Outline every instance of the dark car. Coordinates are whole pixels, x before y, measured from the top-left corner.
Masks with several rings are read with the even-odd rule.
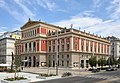
[[[101,71],[98,69],[93,69],[92,72],[95,73]]]

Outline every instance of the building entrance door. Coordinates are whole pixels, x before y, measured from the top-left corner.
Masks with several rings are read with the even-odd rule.
[[[33,56],[33,67],[37,66],[36,65],[36,58],[37,57]]]
[[[29,67],[31,67],[31,57],[29,57]]]
[[[53,61],[53,67],[55,67],[55,61]]]

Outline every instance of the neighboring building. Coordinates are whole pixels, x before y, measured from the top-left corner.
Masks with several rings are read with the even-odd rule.
[[[91,56],[96,56],[97,58],[98,59],[102,57],[106,59],[109,57],[109,50],[110,42],[107,40],[103,38],[93,35],[89,33],[84,32],[71,28],[70,29],[62,28],[58,26],[56,26],[39,21],[31,21],[29,18],[29,21],[21,27],[22,34],[21,45],[21,55],[22,65],[32,67],[40,66],[41,67],[47,66],[51,67],[55,67],[56,63],[59,63],[58,64],[59,67],[64,67],[77,68],[79,65],[80,63],[80,67],[84,68],[89,67],[88,61]],[[58,30],[58,46],[57,45],[56,42],[57,44],[56,38],[57,40],[56,33]],[[58,62],[57,62],[56,61],[56,57],[57,47],[58,47],[58,56],[57,54]]]
[[[110,51],[110,55],[114,57],[116,59],[118,59],[120,56],[120,39],[113,36],[109,37],[111,36],[107,37],[107,39],[111,42]]]
[[[11,56],[12,54],[13,51],[13,55],[15,50],[15,45],[14,45],[16,40],[21,38],[21,36],[20,31],[15,31],[13,32],[9,32],[3,33],[0,37],[0,65],[2,63],[11,64],[12,58]]]

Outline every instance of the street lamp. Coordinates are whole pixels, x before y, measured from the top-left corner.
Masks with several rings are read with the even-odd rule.
[[[58,31],[56,31],[56,75],[58,75]]]
[[[79,49],[79,75],[80,73],[80,47]],[[80,32],[80,29],[79,27],[79,31]],[[81,34],[79,33],[79,35]],[[80,39],[80,35],[79,37]],[[79,43],[79,41],[77,42]],[[78,44],[78,45],[79,45],[80,44]]]
[[[12,57],[11,68],[11,72],[13,69],[13,63],[14,59],[13,52],[10,53],[12,53]]]

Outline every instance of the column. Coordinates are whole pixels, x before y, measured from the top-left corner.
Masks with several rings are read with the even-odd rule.
[[[79,37],[79,51],[81,51],[81,39]]]
[[[33,67],[33,56],[31,56],[31,67]]]
[[[98,53],[98,43],[96,41],[96,53]]]
[[[27,43],[27,54],[29,51],[29,43]]]
[[[73,37],[71,37],[70,40],[70,51],[74,50],[73,49]]]
[[[86,52],[86,39],[84,39],[84,52]]]
[[[84,68],[86,68],[86,56],[85,54],[84,63]]]
[[[88,48],[88,52],[91,52],[90,48],[91,49],[90,41],[88,41],[88,45],[89,43]]]
[[[93,40],[93,49],[92,49],[95,56],[95,42]]]
[[[100,44],[100,55],[101,53],[101,42]]]
[[[39,40],[39,49],[41,52],[41,40]],[[48,43],[49,43],[49,42],[48,41]],[[48,44],[48,46],[49,46],[49,45]],[[48,48],[49,50],[49,47]]]
[[[104,43],[102,46],[103,52],[104,55]]]
[[[67,51],[66,44],[67,46],[66,41],[66,36],[64,39],[64,51]]]
[[[31,42],[31,52],[33,52],[33,42]]]

